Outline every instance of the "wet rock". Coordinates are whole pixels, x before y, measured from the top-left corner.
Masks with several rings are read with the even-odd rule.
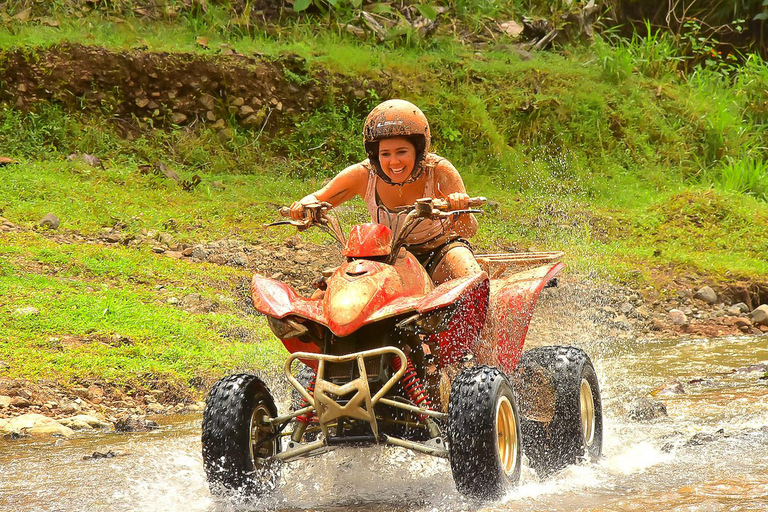
[[[30,316],[39,315],[40,311],[37,308],[30,306],[27,307],[19,308],[14,311],[14,316],[21,317],[25,317]]]
[[[752,322],[756,325],[764,326],[768,326],[768,304],[764,304],[755,309],[750,315]]]
[[[673,309],[669,311],[669,318],[672,324],[679,326],[683,326],[689,324],[688,318],[684,312],[678,309]]]
[[[47,213],[39,222],[39,226],[42,227],[55,230],[60,226],[60,220],[57,216],[52,213]]]
[[[652,396],[672,396],[686,393],[681,383],[674,381],[669,381],[658,388],[651,393]]]
[[[159,425],[153,421],[140,416],[129,416],[127,417],[118,419],[115,425],[115,430],[118,432],[145,432],[155,430],[159,428]]]
[[[732,370],[732,373],[743,373],[764,372],[768,372],[768,364],[764,363],[756,364],[738,368]]]
[[[705,433],[701,432],[696,434],[687,441],[683,446],[698,446],[725,438],[730,436],[725,434],[724,428],[712,433]]]
[[[648,421],[668,415],[666,406],[661,402],[647,398],[638,398],[629,404],[627,411],[628,419],[635,421]]]
[[[82,460],[87,460],[107,458],[111,458],[116,456],[115,452],[111,450],[105,452],[101,452],[95,451],[90,455],[82,457]]]
[[[59,420],[59,423],[73,430],[111,429],[112,425],[93,416],[87,415],[77,415]]]
[[[717,301],[717,294],[712,288],[708,286],[704,286],[695,292],[694,298],[701,300],[711,305],[715,304]]]
[[[40,414],[31,413],[14,417],[6,420],[0,419],[0,433],[7,434],[51,435],[70,436],[74,434],[73,430],[68,428],[56,421]]]

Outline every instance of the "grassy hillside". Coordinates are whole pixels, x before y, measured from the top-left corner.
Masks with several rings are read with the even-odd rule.
[[[364,157],[360,137],[364,115],[382,99],[400,96],[420,105],[432,123],[435,151],[454,161],[472,193],[493,199],[475,243],[482,250],[565,249],[571,273],[665,289],[677,274],[723,284],[743,279],[764,285],[768,279],[768,101],[768,65],[754,54],[740,64],[721,56],[717,64],[680,74],[675,46],[661,35],[626,40],[605,35],[591,45],[562,46],[547,52],[528,52],[504,35],[476,44],[444,27],[429,39],[364,40],[304,17],[262,29],[234,30],[232,13],[213,4],[206,12],[186,11],[173,18],[83,12],[81,17],[58,16],[56,11],[12,17],[0,30],[0,154],[19,162],[0,168],[0,213],[18,229],[0,233],[0,375],[29,378],[106,379],[133,384],[161,378],[187,385],[239,366],[273,366],[281,349],[270,337],[262,319],[248,315],[242,305],[248,269],[170,259],[153,252],[152,243],[130,244],[130,238],[165,232],[181,247],[230,238],[275,249],[294,233],[260,227],[275,216],[275,208],[314,190],[338,170]],[[189,313],[172,301],[194,293],[204,297],[209,311]],[[39,228],[38,221],[50,211],[63,220],[56,232]],[[106,73],[104,62],[130,63],[147,72],[137,77],[125,66]],[[365,218],[360,202],[343,212],[346,223]],[[325,241],[310,232],[290,239],[307,246]],[[119,230],[123,244],[104,243],[103,234]],[[76,75],[61,62],[77,51]],[[15,313],[27,305],[39,309],[37,315]],[[159,164],[180,176],[170,180]]]

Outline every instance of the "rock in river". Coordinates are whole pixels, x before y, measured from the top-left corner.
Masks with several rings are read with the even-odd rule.
[[[628,414],[628,418],[635,421],[647,421],[668,415],[666,407],[662,402],[646,398],[639,398],[631,402],[627,408]]]
[[[61,424],[71,429],[76,430],[103,429],[108,429],[112,427],[112,425],[93,416],[87,415],[77,415],[71,417],[59,420]]]
[[[74,434],[73,430],[48,417],[38,414],[26,414],[5,420],[0,419],[0,433],[7,434],[53,435],[70,436]]]

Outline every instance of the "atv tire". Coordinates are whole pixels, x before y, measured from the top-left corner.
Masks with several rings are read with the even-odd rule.
[[[532,349],[522,354],[520,367],[541,367],[552,376],[555,394],[554,415],[549,423],[522,418],[522,427],[524,451],[532,467],[540,477],[546,477],[568,465],[584,460],[596,460],[601,455],[603,435],[602,403],[597,377],[591,360],[583,350],[572,347],[551,346]]]
[[[455,483],[459,492],[474,499],[485,500],[498,498],[518,483],[520,477],[522,453],[521,427],[515,398],[512,387],[504,374],[496,368],[485,366],[477,366],[463,370],[453,381],[449,398],[448,423],[450,462]]]
[[[280,451],[280,443],[277,437],[258,446],[259,442],[276,433],[276,428],[262,423],[260,418],[277,416],[277,409],[266,385],[256,375],[236,374],[224,378],[216,383],[209,394],[203,416],[202,433],[202,450],[204,466],[211,492],[216,496],[236,494],[242,497],[260,497],[267,494],[276,487],[279,476],[279,464],[269,459]]]

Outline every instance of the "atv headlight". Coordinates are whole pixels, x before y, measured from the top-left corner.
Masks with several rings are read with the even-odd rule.
[[[305,334],[309,331],[305,326],[290,317],[286,317],[282,319],[272,317],[268,317],[268,323],[271,330],[278,338],[282,339],[295,338]]]

